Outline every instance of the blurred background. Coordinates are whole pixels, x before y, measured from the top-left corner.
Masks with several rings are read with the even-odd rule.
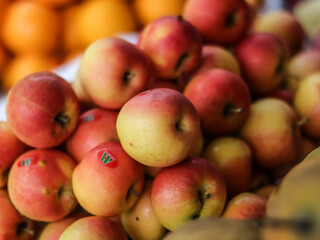
[[[100,38],[114,36],[121,33],[136,33],[150,22],[164,15],[177,15],[181,13],[185,0],[0,0],[0,91],[6,92],[25,75],[34,72],[54,69],[73,59],[84,51],[89,44]],[[255,12],[272,10],[278,8],[285,8],[291,11],[300,1],[288,0],[284,1],[276,0],[247,0]]]

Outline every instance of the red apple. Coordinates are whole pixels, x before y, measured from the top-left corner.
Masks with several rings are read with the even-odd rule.
[[[96,146],[104,142],[111,141],[119,141],[116,129],[116,122],[118,114],[118,111],[99,108],[94,108],[86,111],[81,114],[78,122],[77,127],[73,134],[67,139],[65,144],[67,152],[78,162],[82,161],[81,160],[87,152]]]
[[[89,216],[87,217],[81,218],[69,225],[60,236],[59,240],[89,240],[87,239],[94,240],[128,240],[126,233],[121,225],[105,217],[99,216]]]
[[[175,165],[161,169],[159,173],[154,178],[151,191],[151,201],[152,207],[161,224],[171,231],[194,219],[203,218],[210,216],[220,216],[225,205],[226,199],[226,186],[225,181],[221,174],[212,163],[203,158],[197,157],[190,157],[185,160]]]
[[[145,183],[143,192],[133,207],[126,211],[121,214],[121,221],[122,225],[127,233],[131,239],[147,240],[162,239],[167,232],[167,230],[160,223],[156,215],[155,214],[151,204],[151,194],[152,180],[147,180]]]
[[[26,152],[16,159],[10,171],[8,179],[8,193],[13,204],[18,211],[25,216],[33,220],[47,222],[59,220],[63,218],[70,213],[77,205],[77,200],[73,193],[71,180],[73,171],[76,165],[76,163],[65,153],[58,150],[50,149],[34,149]]]
[[[57,146],[64,142],[72,133],[75,130],[80,110],[79,102],[71,86],[66,80],[51,72],[37,72],[26,76],[17,83],[9,92],[6,101],[6,116],[9,127],[18,138],[26,144],[36,148],[48,148]]]
[[[266,209],[267,199],[255,193],[246,192],[242,192],[235,196],[227,203],[224,211],[222,215],[222,217],[226,218],[239,219],[243,220],[248,219],[255,219],[264,218],[266,213]]]
[[[8,125],[6,121],[0,121],[0,147],[1,145],[0,152],[0,188],[5,187],[7,184],[7,180],[10,168],[13,163],[16,159],[18,157],[23,153],[27,151],[29,148],[26,144],[19,140],[16,136],[11,130]]]
[[[288,52],[289,56],[292,56],[299,52],[303,47],[304,42],[305,44],[306,36],[303,27],[294,14],[288,10],[282,9],[278,9],[280,10],[275,10],[271,11],[263,12],[257,15],[251,30],[254,32],[260,32],[271,33],[277,35],[284,42]]]
[[[180,16],[164,16],[153,21],[144,27],[138,39],[137,46],[145,52],[149,56],[153,63],[155,70],[154,74],[156,78],[173,79],[186,75],[195,70],[199,63],[201,52],[201,48],[202,40],[200,35],[193,25]]]
[[[30,240],[34,239],[35,233],[35,226],[33,221],[25,217],[18,212],[12,204],[10,200],[6,189],[0,189],[0,204],[1,208],[0,213],[0,240]]]
[[[200,127],[200,121],[198,113],[192,103],[182,93],[172,89],[166,88],[156,88],[141,93],[130,99],[123,107],[119,113],[116,125],[121,145],[128,154],[137,161],[145,165],[153,167],[163,167],[173,165],[183,160],[189,155],[193,155],[197,152],[202,149],[202,133]]]
[[[244,141],[238,137],[227,136],[223,137],[216,138],[208,142],[203,152],[202,156],[209,161],[221,172],[226,182],[227,190],[227,198],[229,199],[242,192],[249,191],[250,183],[251,179],[252,165],[252,152],[249,145]]]
[[[207,43],[211,43],[226,46],[236,44],[250,28],[252,19],[251,10],[245,0],[187,0],[184,5],[183,12],[183,17],[197,28],[201,35]]]
[[[215,68],[221,68],[232,72],[238,75],[240,75],[240,67],[237,60],[231,51],[226,48],[223,47],[218,45],[209,44],[205,44],[203,45],[202,46],[202,50],[201,61],[197,69],[193,75],[195,75],[203,72],[210,69]]]
[[[283,81],[284,75],[285,65],[287,61],[287,54],[285,46],[280,38],[274,34],[266,33],[253,33],[248,35],[235,46],[234,54],[238,61],[239,62],[243,78],[247,83],[253,95],[258,96],[264,96],[272,92],[278,88]]]
[[[184,95],[190,100],[197,110],[199,114],[203,131],[206,134],[217,136],[232,134],[239,130],[245,121],[248,115],[251,102],[251,98],[249,89],[247,85],[241,77],[229,71],[221,69],[210,69],[193,77],[184,90]]]
[[[85,210],[94,215],[105,216],[109,217],[118,215],[132,207],[139,197],[143,189],[144,179],[144,170],[143,165],[131,158],[123,149],[119,142],[105,142],[90,150],[76,167],[72,178],[74,193],[80,204]]]
[[[82,84],[83,89],[87,94],[88,97],[97,105],[103,108],[114,109],[120,109],[127,100],[142,91],[148,89],[152,81],[152,66],[146,54],[135,45],[125,40],[115,37],[113,38],[106,38],[98,39],[87,47],[82,57],[78,71],[78,76]]]

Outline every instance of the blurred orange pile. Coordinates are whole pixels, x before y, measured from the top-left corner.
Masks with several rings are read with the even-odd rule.
[[[66,0],[0,0],[0,90],[7,91],[23,77],[33,72],[48,70],[52,69],[80,53],[93,41],[100,38],[113,36],[120,33],[138,31],[146,24],[161,16],[170,15],[177,15],[181,13],[184,0]]]

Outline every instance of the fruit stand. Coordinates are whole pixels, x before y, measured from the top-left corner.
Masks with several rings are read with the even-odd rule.
[[[48,240],[101,239],[137,240],[256,239],[266,240],[283,239],[320,239],[319,185],[320,181],[320,35],[319,0],[289,1],[245,0],[16,0],[0,0],[0,239]]]

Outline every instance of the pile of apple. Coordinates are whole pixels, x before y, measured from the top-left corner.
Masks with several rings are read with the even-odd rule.
[[[136,45],[119,38],[103,38],[92,43],[83,54],[79,68],[72,84],[52,72],[37,72],[26,76],[11,89],[6,100],[6,122],[0,122],[0,239],[77,240],[123,239],[144,240],[171,239],[264,239],[320,239],[320,147],[320,50],[312,47],[297,19],[288,11],[264,13],[254,12],[244,0],[186,0],[182,16],[165,16],[152,22],[140,31]]]

